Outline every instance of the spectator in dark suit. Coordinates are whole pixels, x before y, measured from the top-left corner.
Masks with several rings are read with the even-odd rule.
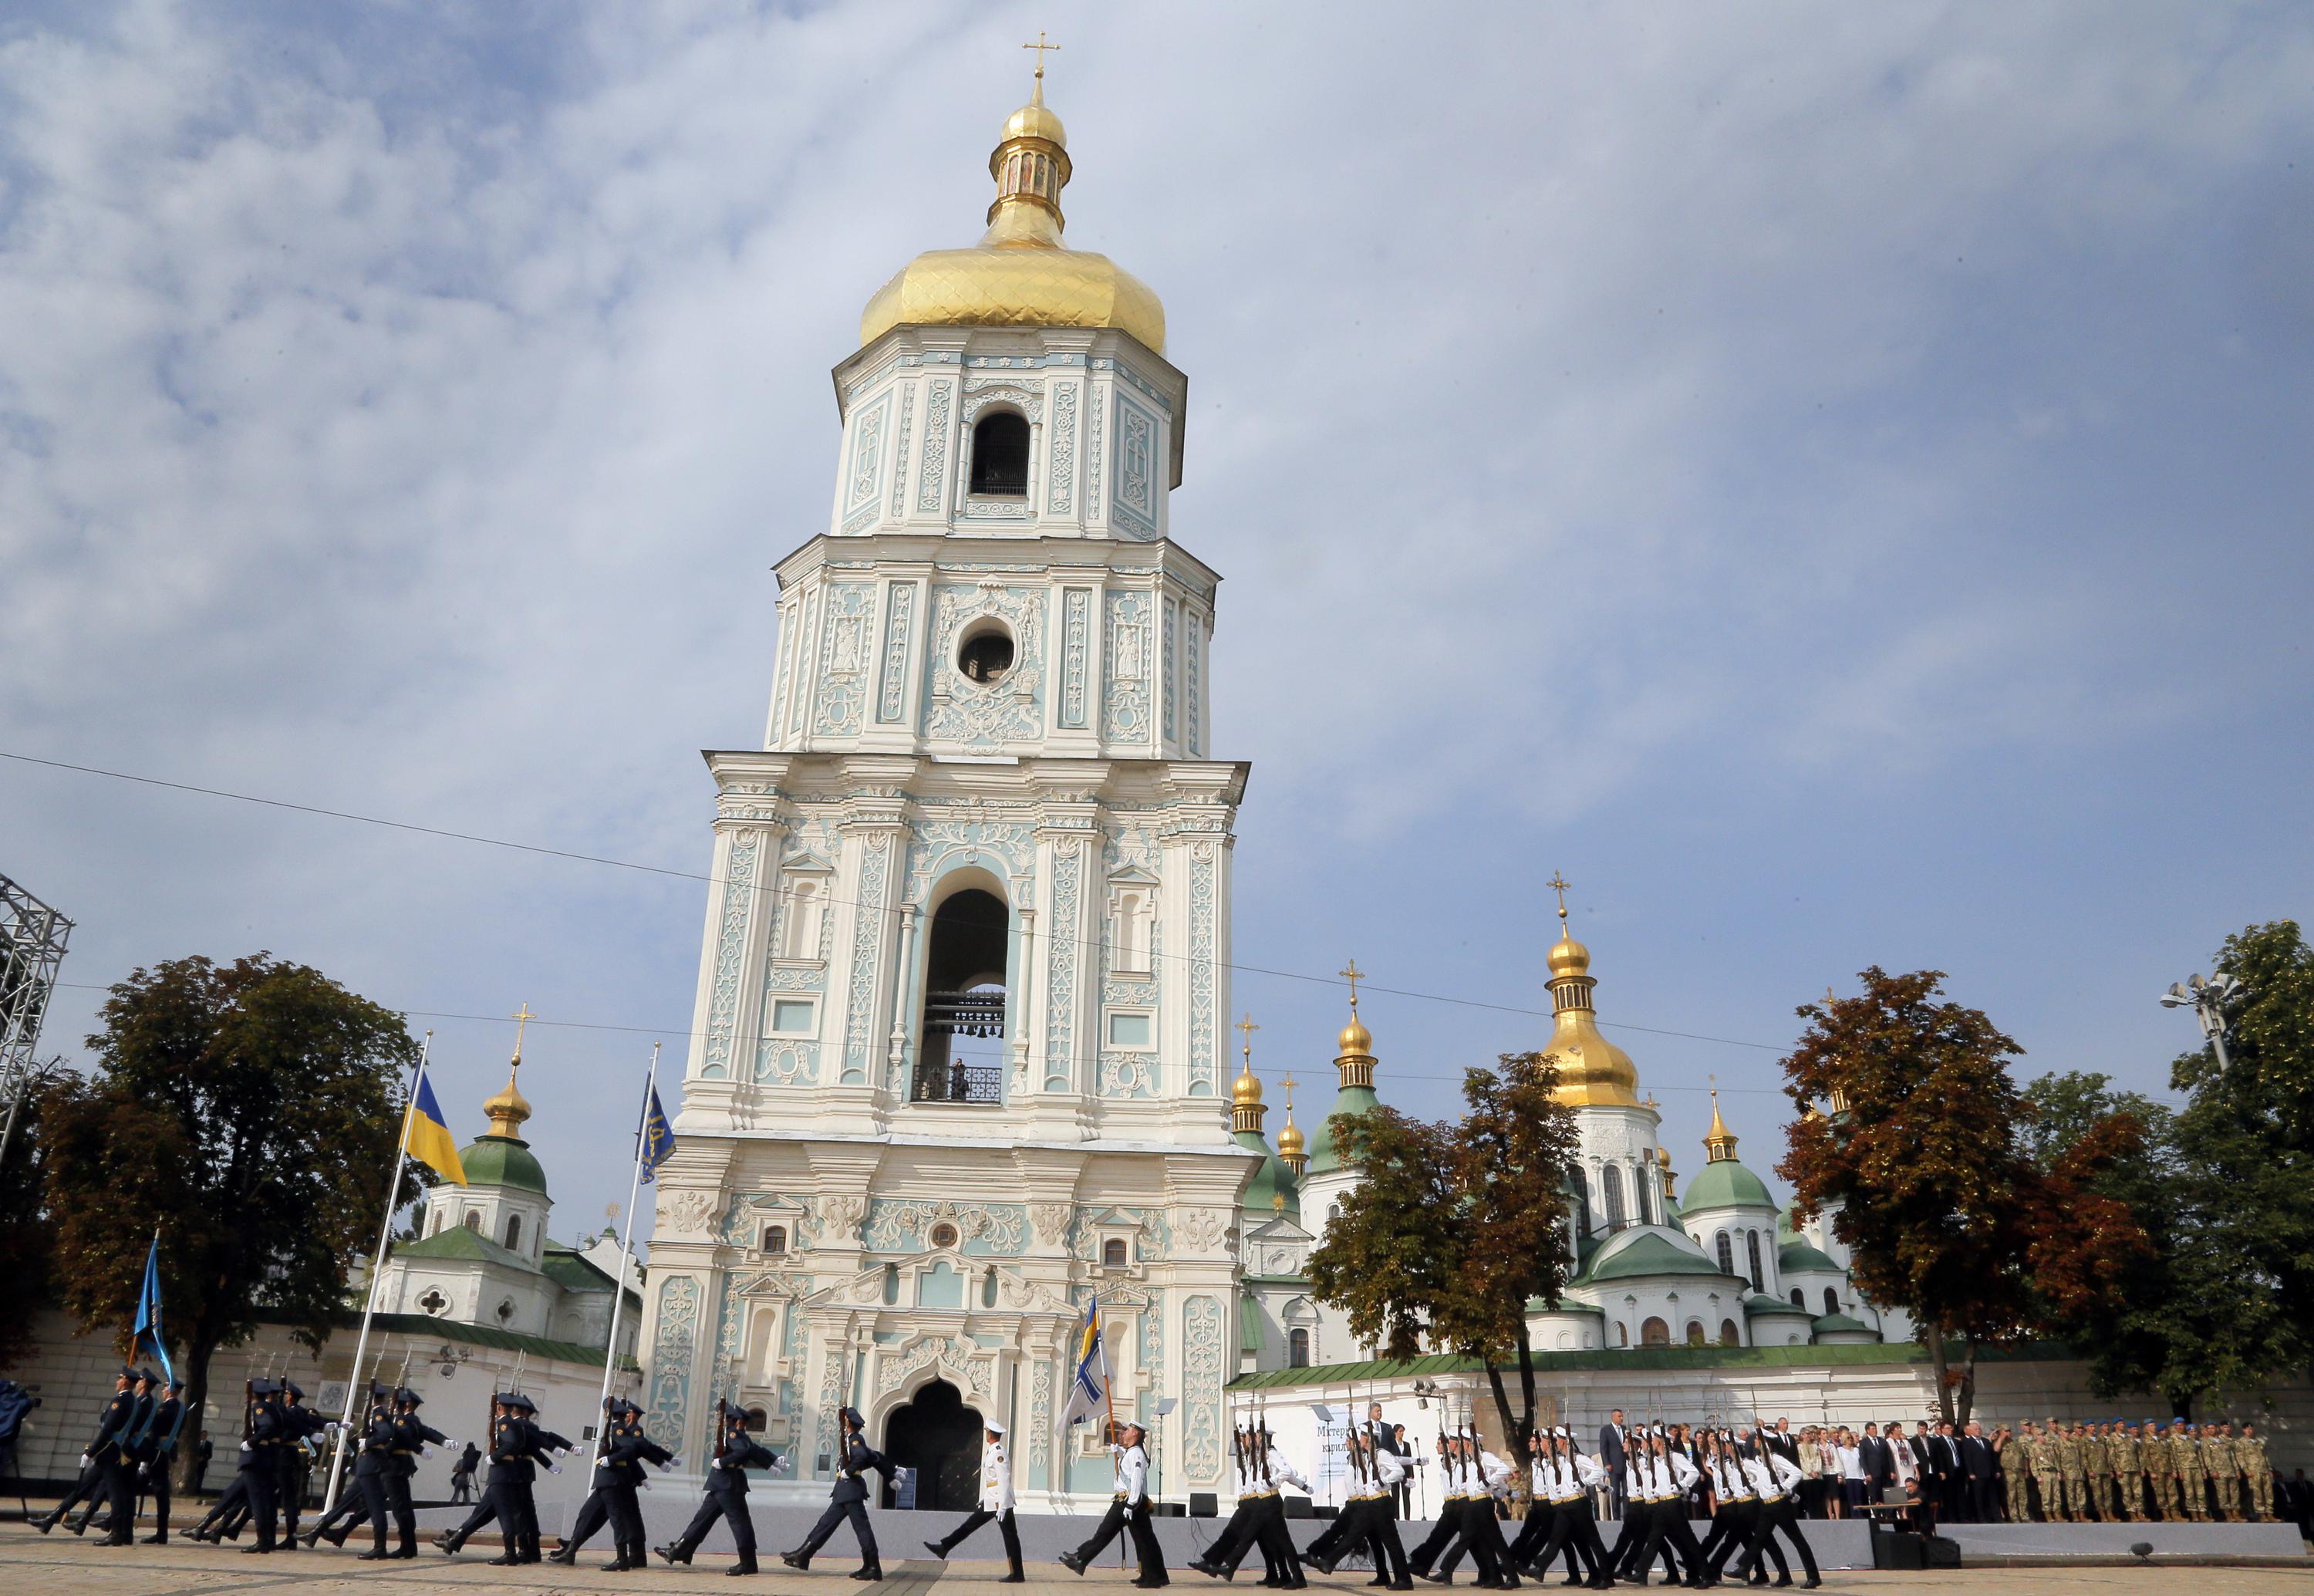
[[[1972,1420],[1958,1442],[1961,1472],[1965,1479],[1967,1500],[1965,1516],[1971,1522],[1997,1522],[2000,1516],[1995,1457],[1990,1442],[1984,1437],[1981,1424]]]
[[[1780,1416],[1771,1429],[1762,1431],[1762,1438],[1768,1445],[1797,1466],[1799,1461],[1799,1441],[1790,1431],[1788,1418]]]
[[[1877,1501],[1881,1494],[1894,1479],[1894,1455],[1887,1443],[1879,1435],[1877,1424],[1868,1421],[1857,1447],[1865,1486],[1864,1496],[1867,1502]]]
[[[1601,1427],[1596,1455],[1608,1471],[1613,1517],[1621,1518],[1625,1504],[1625,1432],[1623,1409],[1616,1409],[1612,1411],[1610,1423]]]

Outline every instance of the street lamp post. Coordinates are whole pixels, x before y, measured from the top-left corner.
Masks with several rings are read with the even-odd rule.
[[[2196,973],[2184,983],[2173,983],[2159,1000],[2164,1008],[2193,1008],[2204,1036],[2213,1049],[2221,1071],[2230,1069],[2225,1045],[2226,1026],[2221,1005],[2238,991],[2241,983],[2232,974],[2222,973],[2207,979]]]

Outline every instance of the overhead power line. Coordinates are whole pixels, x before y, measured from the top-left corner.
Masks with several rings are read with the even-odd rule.
[[[739,886],[748,892],[785,896],[777,887],[730,881],[716,875],[338,809],[1,750],[0,759],[79,774],[549,858],[710,885]],[[1365,991],[1418,1001],[1540,1018],[1551,1018],[1551,1010],[1365,983]],[[1784,1046],[1603,1018],[1596,1022],[1603,1027],[1782,1054]],[[1347,983],[1338,977],[1232,962],[1215,965],[1236,973],[1340,988]],[[820,901],[892,915],[914,913],[907,905],[862,905],[859,901],[824,896]],[[605,1027],[585,1028],[649,1030],[657,1035],[688,1035],[654,1027]],[[1192,962],[1188,955],[1152,952],[1151,956],[1185,964]],[[1072,939],[1076,946],[1097,948],[1107,946],[1100,938]],[[1050,933],[1039,930],[1024,936],[1049,939]],[[490,1018],[443,1014],[431,1018]]]

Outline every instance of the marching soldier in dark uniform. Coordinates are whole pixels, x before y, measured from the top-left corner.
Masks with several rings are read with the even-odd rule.
[[[827,1508],[801,1546],[781,1556],[782,1563],[800,1572],[808,1569],[811,1558],[843,1521],[851,1521],[862,1560],[862,1567],[853,1573],[853,1578],[871,1581],[882,1579],[878,1545],[864,1506],[867,1494],[865,1477],[871,1470],[888,1477],[893,1468],[888,1459],[868,1446],[863,1438],[864,1422],[856,1411],[847,1406],[839,1411],[840,1435],[835,1483]]]
[[[97,1523],[108,1545],[130,1545],[137,1506],[136,1476],[138,1442],[155,1409],[158,1378],[148,1370],[136,1370],[128,1394],[131,1405],[126,1425],[102,1456],[91,1448],[100,1474],[99,1490],[92,1495],[78,1521],[70,1526],[76,1535],[84,1535],[102,1506],[105,1516]]]
[[[780,1461],[775,1454],[755,1442],[747,1430],[745,1411],[719,1399],[718,1437],[707,1474],[704,1497],[690,1523],[676,1541],[657,1550],[667,1563],[687,1565],[720,1516],[729,1523],[738,1560],[727,1573],[734,1577],[757,1573],[755,1538],[746,1500],[747,1486],[745,1472],[749,1468],[772,1468]]]
[[[560,1475],[562,1465],[545,1455],[551,1451],[560,1458],[574,1451],[574,1443],[558,1433],[543,1430],[536,1422],[537,1406],[529,1397],[517,1393],[515,1399],[529,1442],[532,1463],[545,1467],[551,1474]],[[534,1471],[523,1481],[519,1497],[523,1516],[517,1561],[525,1564],[535,1564],[543,1561],[540,1545],[541,1529],[533,1488]]]
[[[612,1529],[615,1561],[598,1566],[602,1571],[616,1572],[644,1568],[649,1561],[637,1492],[643,1481],[646,1462],[672,1469],[681,1459],[649,1439],[641,1427],[642,1409],[623,1398],[606,1399],[606,1421],[597,1452],[590,1490],[570,1532],[546,1560],[574,1566],[581,1547],[607,1520]]]
[[[245,1410],[244,1435],[239,1450],[239,1484],[245,1487],[246,1499],[257,1526],[258,1540],[253,1547],[241,1549],[247,1554],[269,1554],[276,1549],[280,1468],[278,1448],[284,1444],[287,1426],[278,1399],[281,1388],[269,1379],[251,1381]]]
[[[281,1380],[283,1433],[278,1457],[278,1487],[284,1528],[279,1545],[282,1550],[296,1549],[300,1512],[310,1481],[312,1456],[308,1442],[328,1424],[325,1417],[303,1405],[303,1391],[291,1380]]]
[[[82,1456],[82,1473],[70,1492],[51,1512],[31,1521],[44,1534],[50,1532],[66,1516],[70,1508],[87,1500],[92,1511],[99,1496],[109,1495],[113,1459],[124,1447],[133,1422],[137,1404],[132,1389],[138,1377],[137,1370],[123,1365],[116,1378],[116,1389],[101,1415],[99,1429]],[[87,1518],[84,1514],[77,1530],[84,1534]]]
[[[570,1444],[560,1436],[542,1431],[526,1417],[536,1406],[520,1393],[498,1393],[493,1396],[494,1416],[489,1451],[490,1468],[483,1501],[458,1529],[437,1536],[432,1543],[446,1554],[455,1555],[475,1531],[495,1517],[500,1525],[505,1551],[489,1565],[505,1566],[541,1561],[538,1547],[539,1531],[532,1490],[537,1466],[543,1461],[551,1473],[561,1473],[561,1465],[541,1455],[549,1446],[567,1451]]]
[[[1145,1490],[1149,1461],[1145,1449],[1146,1432],[1140,1424],[1129,1423],[1113,1433],[1110,1447],[1114,1461],[1116,1488],[1110,1506],[1092,1537],[1073,1550],[1062,1552],[1057,1560],[1080,1576],[1124,1529],[1130,1533],[1139,1565],[1134,1585],[1148,1590],[1170,1583],[1150,1521],[1150,1503]]]
[[[185,1382],[181,1379],[168,1380],[137,1446],[140,1472],[153,1497],[156,1530],[146,1539],[146,1544],[167,1545],[172,1501],[171,1472],[187,1412],[181,1397]]]
[[[383,1560],[388,1556],[385,1539],[388,1513],[384,1480],[390,1467],[393,1436],[390,1389],[374,1380],[371,1387],[369,1412],[358,1436],[353,1439],[354,1459],[350,1485],[330,1511],[304,1538],[308,1548],[323,1537],[341,1548],[352,1530],[366,1521],[372,1528],[372,1549],[359,1555],[359,1560]]]
[[[384,1476],[384,1495],[386,1512],[392,1515],[398,1536],[397,1548],[388,1556],[395,1559],[413,1559],[417,1556],[415,1516],[411,1486],[419,1459],[429,1444],[448,1444],[448,1437],[420,1422],[416,1413],[423,1399],[409,1388],[398,1388],[391,1394],[394,1406],[390,1424],[391,1442],[389,1466]],[[376,1541],[383,1546],[384,1523],[377,1526]]]

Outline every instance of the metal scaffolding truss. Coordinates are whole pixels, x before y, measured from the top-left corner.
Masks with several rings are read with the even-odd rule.
[[[0,1129],[0,1158],[4,1158],[13,1133],[23,1086],[31,1078],[42,1023],[73,923],[5,876],[0,874],[0,1098],[4,1098],[4,1129]]]

